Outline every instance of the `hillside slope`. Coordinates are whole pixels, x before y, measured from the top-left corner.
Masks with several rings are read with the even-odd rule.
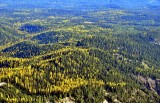
[[[1,24],[0,29],[0,95],[0,102],[8,103],[12,102],[16,103],[23,102],[32,102],[36,103],[51,102],[59,102],[67,99],[77,103],[100,103],[107,100],[110,103],[120,102],[125,103],[160,103],[160,97],[160,50],[159,40],[160,36],[160,16],[158,7],[152,8],[129,9],[109,8],[102,9],[100,5],[98,9],[94,9],[86,3],[86,7],[91,8],[86,10],[70,9],[55,9],[50,8],[46,9],[37,8],[17,9],[4,9],[0,10],[0,20]],[[80,2],[78,0],[72,3]],[[89,1],[85,1],[80,4],[82,4]],[[129,2],[135,2],[134,0]],[[15,2],[19,3],[20,1]]]

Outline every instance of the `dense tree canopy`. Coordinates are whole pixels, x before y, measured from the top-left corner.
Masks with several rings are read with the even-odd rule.
[[[67,97],[71,98],[78,103],[99,103],[106,100],[110,103],[117,101],[124,103],[156,103],[160,102],[160,47],[160,19],[159,21],[160,14],[156,12],[160,9],[158,8],[153,9],[147,8],[133,10],[114,8],[107,8],[103,10],[94,10],[90,11],[53,9],[5,9],[5,11],[0,9],[0,84],[0,102],[12,102],[16,103],[21,102],[55,102],[60,101]]]

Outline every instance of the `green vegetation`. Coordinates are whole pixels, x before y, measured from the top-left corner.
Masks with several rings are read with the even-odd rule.
[[[68,97],[73,98],[76,103],[98,103],[102,102],[106,99],[110,103],[117,101],[124,103],[156,103],[160,102],[160,56],[160,44],[159,46],[160,30],[159,26],[160,24],[159,15],[156,10],[148,9],[144,9],[142,10],[109,9],[104,10],[86,11],[59,10],[45,9],[25,9],[20,10],[16,9],[10,10],[0,11],[0,83],[7,83],[1,86],[0,87],[0,102],[12,102],[16,103],[23,102],[35,102],[39,103],[44,102],[55,102],[60,101],[64,98]]]

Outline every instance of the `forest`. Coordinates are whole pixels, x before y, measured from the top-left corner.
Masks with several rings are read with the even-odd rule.
[[[84,10],[80,8],[75,10],[76,9],[32,8],[23,9],[15,8],[16,9],[2,8],[0,7],[0,103],[42,103],[46,102],[57,103],[65,103],[66,99],[74,103],[105,103],[104,101],[111,103],[160,103],[160,24],[160,20],[159,7],[154,7],[131,9],[116,7],[115,6],[93,9]]]

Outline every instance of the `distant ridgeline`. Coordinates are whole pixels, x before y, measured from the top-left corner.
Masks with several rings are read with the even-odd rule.
[[[108,7],[113,7],[113,6],[125,8],[132,7],[136,7],[153,6],[158,6],[160,5],[160,1],[158,0],[100,0],[102,1],[96,0],[21,0],[23,1],[15,0],[0,0],[0,4],[5,4],[5,6],[0,7],[0,8],[4,7],[11,8],[60,8],[58,9],[63,8],[84,8],[84,6],[89,5],[89,6],[93,6],[93,5],[98,7],[98,5],[104,6],[106,5]]]

